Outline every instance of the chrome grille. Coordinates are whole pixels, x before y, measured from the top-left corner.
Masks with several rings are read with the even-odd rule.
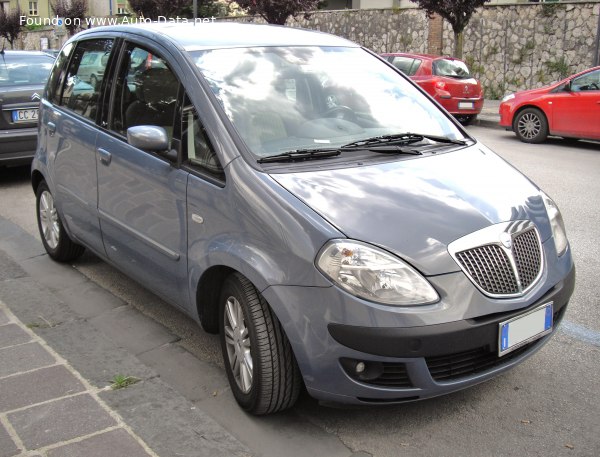
[[[527,288],[534,282],[540,272],[541,262],[541,254],[537,236],[533,230],[529,230],[513,238],[513,253],[522,288]]]
[[[492,294],[514,294],[519,292],[518,282],[508,256],[499,245],[486,245],[469,250],[457,253],[457,256],[463,267],[475,282],[485,291]]]
[[[541,274],[542,263],[542,253],[540,239],[534,224],[528,221],[522,221],[507,226],[499,234],[493,226],[480,233],[476,232],[460,240],[459,244],[463,249],[450,250],[457,262],[471,280],[483,293],[497,298],[520,296],[537,281]],[[468,242],[474,235],[479,242],[475,247],[469,247]]]

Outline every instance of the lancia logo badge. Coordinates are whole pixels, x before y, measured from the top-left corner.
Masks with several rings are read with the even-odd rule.
[[[500,236],[500,241],[505,248],[507,249],[511,249],[512,245],[512,240],[511,236],[507,233],[506,232],[502,232]]]
[[[38,93],[34,93],[31,97],[31,100],[34,101],[39,101],[41,98],[39,94]]]

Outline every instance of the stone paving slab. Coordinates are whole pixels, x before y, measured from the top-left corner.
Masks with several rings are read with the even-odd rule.
[[[3,310],[0,310],[0,325],[4,325],[9,323],[9,319],[6,314]]]
[[[152,443],[153,450],[162,456],[229,457],[249,457],[250,455],[246,447],[242,444],[212,418],[185,399],[159,378],[155,378],[134,385],[126,389],[102,392],[100,396],[107,404],[117,411],[130,426],[134,428],[145,442]]]
[[[131,457],[148,457],[149,455],[140,444],[122,429],[119,429],[93,436],[89,438],[50,450],[47,454],[47,457],[106,457],[110,456]]]
[[[143,364],[134,356],[124,349],[118,347],[100,331],[87,321],[70,321],[57,327],[37,329],[37,333],[69,362],[87,381],[100,389],[110,385],[115,375],[132,376],[141,379],[148,379],[156,376],[156,373]]]
[[[0,391],[2,394],[0,397],[0,412],[5,412],[54,399],[68,395],[72,395],[86,390],[82,383],[65,367],[61,365],[58,365],[0,379]]]
[[[31,336],[25,331],[15,324],[10,323],[3,326],[2,331],[0,334],[0,348],[4,348],[21,344],[26,343],[31,341]]]
[[[88,281],[60,289],[56,291],[56,295],[74,311],[80,316],[84,318],[91,318],[99,316],[113,309],[127,305],[124,301],[114,295],[91,281]],[[81,301],[82,294],[86,299]]]
[[[13,261],[4,251],[0,250],[0,262],[4,267],[0,271],[0,281],[7,279],[12,279],[27,276],[26,272],[22,269],[20,265]]]
[[[41,447],[97,432],[118,424],[115,420],[89,393],[76,396],[60,399],[13,413],[8,413],[7,417],[27,449],[37,449]]]
[[[171,333],[167,328],[129,306],[118,308],[90,320],[91,323],[118,345],[128,350],[136,355],[172,342],[178,341],[179,337]]]
[[[17,346],[4,348],[0,349],[0,378],[18,373],[46,367],[55,364],[56,360],[37,342],[32,342]]]
[[[16,455],[20,453],[20,451],[2,424],[0,422],[0,457],[11,457]]]

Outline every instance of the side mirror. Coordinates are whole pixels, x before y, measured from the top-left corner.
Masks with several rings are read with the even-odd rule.
[[[142,150],[158,153],[167,151],[169,144],[168,136],[165,129],[163,127],[144,125],[131,127],[127,131],[127,143]]]

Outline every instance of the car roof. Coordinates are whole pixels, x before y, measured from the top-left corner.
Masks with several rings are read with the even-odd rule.
[[[342,38],[329,34],[311,30],[280,26],[231,22],[197,23],[191,22],[187,23],[150,23],[99,27],[80,32],[75,38],[82,38],[87,34],[97,32],[126,32],[154,38],[165,38],[189,51],[222,48],[276,46],[321,46],[344,47],[359,47],[357,44]]]

